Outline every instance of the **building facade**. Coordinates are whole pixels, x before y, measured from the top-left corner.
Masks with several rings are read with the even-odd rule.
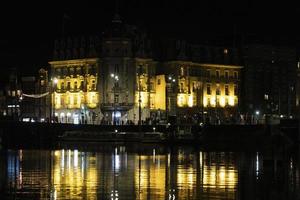
[[[54,61],[50,62],[51,66],[52,75],[51,79],[52,93],[52,104],[53,106],[51,112],[56,121],[62,123],[73,123],[77,124],[81,123],[83,124],[90,123],[88,124],[96,123],[97,118],[100,113],[99,106],[99,93],[97,89],[98,79],[98,63],[97,58],[87,58],[85,59],[81,59],[61,61]]]
[[[101,36],[62,39],[55,42],[55,47],[53,61],[49,62],[51,66],[51,79],[53,114],[59,122],[66,123],[125,124],[152,123],[167,122],[171,116],[182,123],[200,123],[205,119],[218,123],[225,122],[238,114],[241,67],[236,50],[231,48],[203,46],[190,44],[184,41],[170,40],[159,42],[149,38],[146,34],[135,27],[124,24],[116,14],[111,24]]]
[[[285,47],[267,45],[255,44],[247,45],[243,47],[244,72],[243,83],[243,109],[248,122],[250,123],[256,120],[263,120],[267,116],[271,116],[275,119],[286,118],[296,118],[297,108],[299,104],[299,92],[297,92],[299,87],[299,66],[297,69],[297,64],[296,49]]]

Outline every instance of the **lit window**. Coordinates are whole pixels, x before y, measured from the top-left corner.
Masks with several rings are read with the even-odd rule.
[[[224,54],[228,54],[228,49],[225,48],[224,50]]]
[[[192,90],[193,92],[196,91],[196,82],[193,82],[192,85]]]
[[[267,100],[268,100],[268,94],[264,94],[264,99]]]
[[[180,92],[183,92],[184,88],[184,83],[181,82],[180,85]]]
[[[92,80],[92,90],[95,90],[96,89],[95,84],[95,80]]]
[[[74,96],[74,105],[77,105],[77,96]]]
[[[154,90],[154,86],[153,82],[150,82],[150,90],[153,91]]]
[[[181,76],[184,76],[184,68],[182,67],[181,66],[180,71]]]
[[[114,102],[117,103],[119,102],[119,96],[120,95],[116,94],[114,96]]]
[[[221,85],[217,84],[216,89],[216,95],[220,95],[220,86]]]
[[[210,84],[207,84],[207,95],[211,95],[211,88]]]
[[[227,95],[229,95],[229,89],[228,85],[225,85],[225,95],[229,96]]]
[[[160,85],[161,81],[162,80],[158,79],[157,84],[158,85]]]
[[[76,90],[78,88],[77,81],[75,81],[74,84],[74,89]]]

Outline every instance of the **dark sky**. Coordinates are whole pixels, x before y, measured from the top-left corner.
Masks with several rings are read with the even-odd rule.
[[[277,2],[273,1],[263,3],[259,0],[239,1],[201,0],[197,1],[177,0],[144,1],[140,0],[119,0],[118,9],[124,23],[134,24],[146,29],[152,34],[159,36],[185,38],[197,41],[222,41],[231,45],[234,32],[240,38],[257,38],[262,42],[295,46],[299,45],[299,33],[296,31],[300,12],[298,7],[286,1]],[[1,80],[6,76],[8,67],[18,67],[23,74],[34,75],[39,67],[46,66],[51,57],[55,38],[61,37],[62,29],[62,17],[65,12],[71,18],[66,27],[66,32],[71,35],[87,35],[100,33],[111,20],[116,9],[116,1],[111,0],[97,2],[87,1],[67,1],[63,2],[47,1],[25,2],[12,1],[8,4],[2,5],[0,13],[1,24],[0,51],[1,64],[0,68]]]

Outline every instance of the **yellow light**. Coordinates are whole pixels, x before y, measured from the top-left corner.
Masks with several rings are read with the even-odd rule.
[[[55,151],[54,154],[56,156],[60,155],[59,154],[59,151]]]
[[[230,106],[234,106],[234,96],[230,96],[228,100],[230,100],[228,102]]]
[[[207,107],[208,101],[207,103],[207,98],[205,96],[203,99],[203,106],[206,107]]]
[[[212,96],[210,100],[210,103],[214,108],[216,104],[215,100],[216,102],[216,97],[214,96]]]
[[[188,100],[188,105],[189,107],[193,107],[193,95],[189,95]]]
[[[178,94],[177,99],[177,105],[180,107],[182,107],[186,105],[186,94]]]
[[[225,98],[226,97],[222,96],[220,98],[220,106],[223,107],[225,106]]]
[[[69,101],[70,106],[72,106],[74,102],[74,98],[73,95],[69,95],[70,97],[70,103]]]
[[[147,92],[140,92],[141,96],[141,107],[147,107],[148,103],[148,99],[149,93]],[[137,91],[136,94],[136,100],[135,100],[137,107],[139,104],[139,91]]]
[[[220,167],[219,174],[219,184],[220,186],[224,186],[225,185],[226,177],[226,172],[224,167]]]

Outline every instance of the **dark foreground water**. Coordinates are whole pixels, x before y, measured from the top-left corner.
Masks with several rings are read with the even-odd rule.
[[[299,154],[282,152],[277,154],[251,151],[246,152],[216,151],[202,149],[197,147],[179,146],[172,147],[136,144],[126,146],[111,144],[99,144],[94,146],[86,145],[77,148],[68,146],[53,150],[38,150],[20,149],[1,152],[0,167],[1,199],[88,199],[114,200],[155,199],[173,200],[194,199],[200,200],[211,199],[224,199],[228,200],[235,199],[284,199],[299,199]]]

